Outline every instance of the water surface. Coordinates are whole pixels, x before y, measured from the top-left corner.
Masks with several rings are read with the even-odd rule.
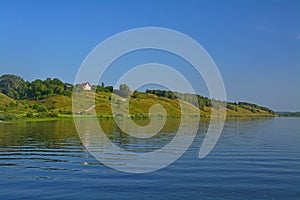
[[[142,199],[281,199],[300,199],[300,118],[273,118],[269,119],[227,120],[220,139],[211,153],[203,159],[198,159],[198,153],[208,125],[206,121],[201,121],[197,136],[188,151],[176,162],[161,170],[145,174],[131,174],[120,172],[105,166],[91,156],[82,145],[74,126],[72,120],[66,120],[34,122],[0,123],[0,199]],[[131,151],[142,152],[153,151],[160,148],[169,142],[175,134],[178,127],[178,120],[169,120],[161,133],[148,140],[141,140],[130,137],[118,129],[112,120],[104,120],[100,123],[110,139],[116,144]]]

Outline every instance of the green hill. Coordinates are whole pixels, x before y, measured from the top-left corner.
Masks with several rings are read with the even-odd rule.
[[[122,84],[119,89],[113,89],[112,86],[92,86],[92,91],[84,91],[81,84],[74,85],[62,82],[58,79],[36,80],[32,82],[25,81],[20,77],[13,75],[4,75],[0,77],[0,105],[0,120],[8,120],[16,118],[32,118],[36,119],[43,118],[72,116],[72,94],[78,94],[80,100],[76,103],[77,107],[73,110],[75,115],[90,115],[95,108],[98,117],[103,118],[107,118],[112,117],[111,101],[113,101],[120,113],[118,116],[125,116],[135,118],[148,118],[151,106],[158,104],[164,107],[166,116],[171,117],[181,117],[181,112],[180,101],[188,114],[192,116],[199,113],[203,117],[209,117],[214,109],[219,110],[222,105],[226,106],[226,117],[271,117],[276,115],[272,110],[253,104],[245,102],[231,103],[233,102],[223,102],[209,99],[200,95],[183,94],[174,92],[158,90],[146,90],[146,92],[141,92],[135,91],[132,93],[127,85]],[[117,94],[112,97],[112,91]],[[126,106],[129,100],[129,107]],[[95,96],[95,101],[91,97]]]
[[[39,100],[14,100],[0,93],[0,113],[13,114],[19,118],[38,118],[61,117],[71,116],[72,112],[72,97],[61,95],[52,96]],[[181,113],[179,100],[175,99],[171,99],[164,97],[159,97],[153,94],[143,93],[139,92],[139,96],[136,98],[130,98],[129,109],[130,116],[136,118],[147,118],[150,107],[156,104],[162,105],[165,108],[167,116],[172,117],[180,117]],[[226,115],[229,117],[270,117],[275,116],[274,114],[251,105],[246,106],[237,104],[232,106],[231,109],[226,108]],[[82,95],[86,97],[95,94],[95,109],[98,117],[106,117],[104,118],[112,117],[111,104],[111,97],[112,93],[105,92],[95,93],[91,91],[84,91]],[[202,117],[209,117],[213,108],[205,105],[204,108],[200,110],[192,104],[182,101],[191,116],[199,112]],[[81,115],[88,115],[92,114],[92,109],[88,110],[93,105],[92,102],[87,103],[83,100],[88,98],[83,98],[81,107],[76,110],[76,114]],[[122,102],[125,98],[119,97],[116,101],[117,106],[120,105],[119,109],[126,111],[122,106]]]
[[[9,97],[1,93],[0,94],[0,107],[2,111],[4,107],[8,107],[10,103],[15,103],[15,101]]]

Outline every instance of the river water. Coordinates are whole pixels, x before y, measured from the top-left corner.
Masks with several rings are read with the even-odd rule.
[[[190,148],[176,161],[165,168],[154,172],[142,174],[132,174],[117,171],[102,164],[90,155],[88,151],[84,148],[75,128],[73,121],[68,119],[64,120],[32,122],[0,123],[0,199],[184,199],[300,199],[300,118],[266,118],[264,119],[234,119],[226,121],[221,137],[216,145],[209,155],[202,159],[198,158],[199,149],[203,141],[208,125],[208,121],[201,121],[196,138]],[[109,137],[115,144],[133,151],[152,151],[160,148],[167,144],[174,136],[178,127],[178,120],[174,119],[168,121],[159,135],[154,137],[150,141],[134,140],[120,130],[112,120],[101,120],[101,125]]]

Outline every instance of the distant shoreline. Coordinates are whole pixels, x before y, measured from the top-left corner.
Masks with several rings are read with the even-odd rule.
[[[88,82],[74,85],[63,82],[56,78],[48,78],[45,80],[38,79],[31,82],[25,81],[20,76],[6,74],[0,77],[0,120],[7,121],[22,119],[36,120],[42,120],[50,118],[56,118],[71,117],[73,113],[85,116],[96,114],[100,118],[112,118],[112,102],[119,112],[117,117],[129,117],[132,119],[149,119],[148,113],[151,107],[155,105],[160,105],[164,107],[165,111],[163,115],[157,113],[158,116],[162,117],[179,118],[182,113],[182,106],[184,107],[185,113],[191,116],[199,115],[203,118],[209,118],[212,113],[221,111],[223,108],[226,109],[226,117],[275,117],[280,115],[270,109],[256,104],[245,102],[229,102],[207,98],[198,94],[186,94],[172,91],[160,90],[156,89],[152,90],[147,89],[145,92],[137,91],[131,91],[129,87],[125,84],[121,84],[119,88],[115,89],[111,86],[107,86],[103,83],[100,85],[90,85]],[[73,98],[74,94],[79,97],[76,102]],[[73,108],[74,103],[77,104]]]
[[[74,116],[72,115],[65,115],[56,117],[38,118],[30,118],[22,117],[16,118],[12,120],[0,120],[0,123],[10,123],[23,121],[24,122],[41,122],[46,121],[65,120],[74,120]],[[281,118],[285,117],[289,118],[286,116],[226,116],[225,120],[243,120],[260,119],[277,118],[277,117]],[[114,120],[114,116],[107,116],[103,117],[103,116],[83,115],[78,115],[75,117],[83,119],[87,119],[96,117],[99,120]],[[127,117],[121,117],[121,119],[141,120],[150,120],[150,117],[141,118]],[[179,119],[182,117],[178,116],[165,116],[163,117],[155,117],[153,118],[164,119]],[[211,116],[200,116],[199,120],[210,120]],[[297,117],[293,117],[291,118],[295,118]]]

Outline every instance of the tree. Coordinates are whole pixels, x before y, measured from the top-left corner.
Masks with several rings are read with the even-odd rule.
[[[119,90],[115,90],[115,93],[120,96],[126,98],[130,97],[131,92],[129,86],[125,84],[121,84],[119,87]]]
[[[14,75],[7,74],[0,77],[0,89],[2,93],[10,97],[15,99],[19,99],[20,97],[19,93],[18,91],[23,89],[21,87],[23,86],[25,82],[21,77]]]
[[[132,95],[133,98],[137,98],[138,96],[138,91],[136,90],[135,89]]]
[[[200,110],[204,110],[205,104],[205,102],[204,101],[200,101],[199,104],[199,108]]]
[[[112,93],[113,91],[113,86],[106,86],[104,89],[105,92],[109,92]]]
[[[175,99],[176,97],[176,96],[172,91],[168,91],[168,96],[167,97],[171,99]]]

